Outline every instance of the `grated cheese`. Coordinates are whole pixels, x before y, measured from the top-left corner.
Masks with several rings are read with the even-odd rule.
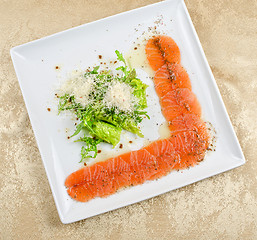
[[[64,93],[71,95],[73,95],[76,102],[81,104],[84,108],[89,102],[89,95],[93,88],[94,82],[94,78],[93,80],[92,76],[88,77],[85,78],[83,74],[73,74],[73,76],[67,81],[62,85],[61,90]]]
[[[126,111],[132,111],[132,88],[128,85],[125,83],[124,83],[117,81],[113,81],[108,88],[108,90],[104,98],[104,102],[107,107],[117,107],[121,110]]]
[[[80,103],[85,108],[88,104],[93,102],[95,100],[89,98],[89,93],[96,91],[100,91],[95,89],[95,85],[98,79],[92,75],[84,76],[83,72],[73,71],[70,76],[68,80],[61,86],[60,91],[60,95],[68,94],[74,97],[75,102]],[[103,87],[107,87],[107,90],[105,94],[103,99],[103,103],[107,108],[116,107],[122,111],[126,111],[130,112],[134,110],[133,104],[138,100],[132,95],[133,90],[128,84],[114,80],[113,81],[104,83]]]

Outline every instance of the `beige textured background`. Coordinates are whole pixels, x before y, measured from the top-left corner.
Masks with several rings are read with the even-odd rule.
[[[215,0],[187,0],[186,3],[220,90],[246,158],[247,162],[244,166],[231,171],[146,201],[69,225],[64,225],[60,222],[32,130],[9,54],[9,49],[14,46],[55,33],[62,30],[124,11],[146,5],[155,2],[155,0],[144,0],[74,1],[60,0],[50,1],[22,0],[18,1],[10,0],[0,0],[0,143],[0,239],[136,239],[257,239],[257,159],[256,154],[257,132],[256,128],[257,63],[257,0],[237,0],[233,1]]]

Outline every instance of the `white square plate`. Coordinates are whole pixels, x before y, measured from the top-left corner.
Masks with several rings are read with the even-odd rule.
[[[60,218],[63,223],[69,223],[83,219],[153,197],[239,166],[245,163],[244,157],[225,108],[215,81],[184,3],[182,0],[172,0],[155,4],[120,14],[87,24],[35,41],[11,49],[11,55],[38,145],[50,184]],[[81,166],[79,159],[80,146],[67,139],[64,132],[65,127],[74,127],[70,118],[62,118],[53,113],[46,110],[49,105],[54,93],[54,85],[58,84],[58,80],[54,66],[60,65],[63,71],[69,71],[80,66],[87,67],[98,63],[98,54],[115,58],[114,51],[117,49],[124,53],[129,51],[133,41],[151,26],[153,26],[156,19],[162,15],[164,24],[160,26],[161,30],[174,39],[181,50],[182,64],[190,75],[194,92],[195,92],[202,107],[204,118],[212,123],[217,133],[216,151],[209,154],[203,162],[194,168],[180,172],[172,172],[167,176],[155,181],[148,182],[142,185],[128,188],[106,198],[97,198],[85,203],[76,202],[67,195],[64,183],[66,177]],[[147,135],[152,132],[150,124],[143,132]],[[139,72],[142,78],[148,75],[141,69]],[[158,101],[157,97],[153,96],[154,101]],[[150,84],[149,92],[154,86]],[[159,122],[162,116],[159,112]],[[134,31],[138,26],[138,31]]]

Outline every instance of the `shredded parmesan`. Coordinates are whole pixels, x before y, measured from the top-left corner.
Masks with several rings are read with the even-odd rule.
[[[94,87],[98,79],[93,75],[89,75],[85,77],[82,72],[74,71],[70,76],[66,82],[62,85],[60,90],[62,95],[67,94],[74,97],[75,102],[80,103],[85,108],[88,104],[93,102],[95,100],[89,98],[90,93],[96,91],[100,91]],[[103,99],[103,104],[108,108],[116,107],[117,110],[130,112],[134,110],[133,104],[137,101],[133,94],[133,90],[127,83],[117,81],[116,79],[112,81],[103,83],[103,87],[108,87]]]
[[[82,74],[74,74],[71,78],[62,85],[61,90],[64,93],[71,95],[73,95],[76,102],[81,104],[84,108],[89,102],[89,95],[93,88],[94,83],[94,79],[90,76],[84,77],[84,75]]]
[[[105,105],[108,107],[116,107],[124,111],[132,111],[132,88],[128,85],[125,83],[124,83],[117,81],[113,81],[108,88],[108,90],[106,93],[104,100]]]

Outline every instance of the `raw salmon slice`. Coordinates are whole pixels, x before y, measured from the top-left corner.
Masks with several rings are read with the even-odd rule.
[[[177,45],[173,39],[167,36],[160,35],[150,39],[147,43],[145,48],[146,54],[149,64],[154,71],[158,70],[162,66],[167,63],[180,63],[180,51]]]
[[[76,200],[84,202],[96,197],[105,197],[115,192],[122,187],[141,184],[148,180],[152,180],[165,175],[171,171],[176,161],[174,149],[170,141],[166,139],[157,141],[142,149],[128,153],[122,155],[108,160],[79,170],[71,174],[66,180],[65,184],[68,189],[67,191],[70,196]]]
[[[179,157],[176,153],[174,148],[170,141],[167,139],[162,139],[164,140],[159,140],[152,143],[146,147],[145,148],[149,153],[155,156],[156,156],[156,164],[158,164],[158,171],[148,180],[151,180],[164,176],[172,170],[174,165],[176,161]]]
[[[107,174],[106,169],[104,162],[100,162],[95,164],[90,167],[86,167],[82,168],[71,174],[66,178],[65,185],[66,187],[70,187],[76,185],[78,185],[85,182],[89,182],[93,179],[101,179],[105,178]]]
[[[179,89],[181,88],[174,90],[173,90],[167,93],[162,97],[161,96],[160,101],[162,112],[167,121],[171,121],[177,117],[184,114],[192,113],[200,117],[201,115],[201,108],[199,103],[194,93],[188,89],[186,88]]]
[[[177,117],[177,118],[169,122],[169,128],[171,132],[171,134],[173,134],[177,132],[181,132],[192,131],[196,132],[204,141],[206,143],[205,146],[205,147],[209,145],[208,144],[210,140],[210,135],[205,122],[200,118],[197,116],[193,114],[185,114],[185,115]]]
[[[67,189],[68,194],[74,199],[81,202],[85,202],[90,200],[96,197],[102,197],[110,195],[116,192],[117,190],[114,186],[113,181],[115,180],[111,179],[108,179],[108,181],[104,180],[96,180],[93,182],[87,182],[83,184],[79,185],[75,185]]]
[[[176,153],[180,156],[180,160],[174,165],[174,169],[182,169],[190,167],[195,165],[202,161],[205,156],[207,150],[210,143],[210,136],[208,130],[204,121],[197,116],[193,114],[187,114],[178,117],[172,121],[170,123],[169,127],[171,131],[172,136],[168,139],[174,147]]]
[[[162,97],[163,96],[168,92],[174,89],[179,88],[187,88],[190,90],[192,89],[190,80],[188,75],[184,68],[179,64],[166,64],[159,68],[156,72],[154,78],[155,89],[158,95],[158,96]]]

